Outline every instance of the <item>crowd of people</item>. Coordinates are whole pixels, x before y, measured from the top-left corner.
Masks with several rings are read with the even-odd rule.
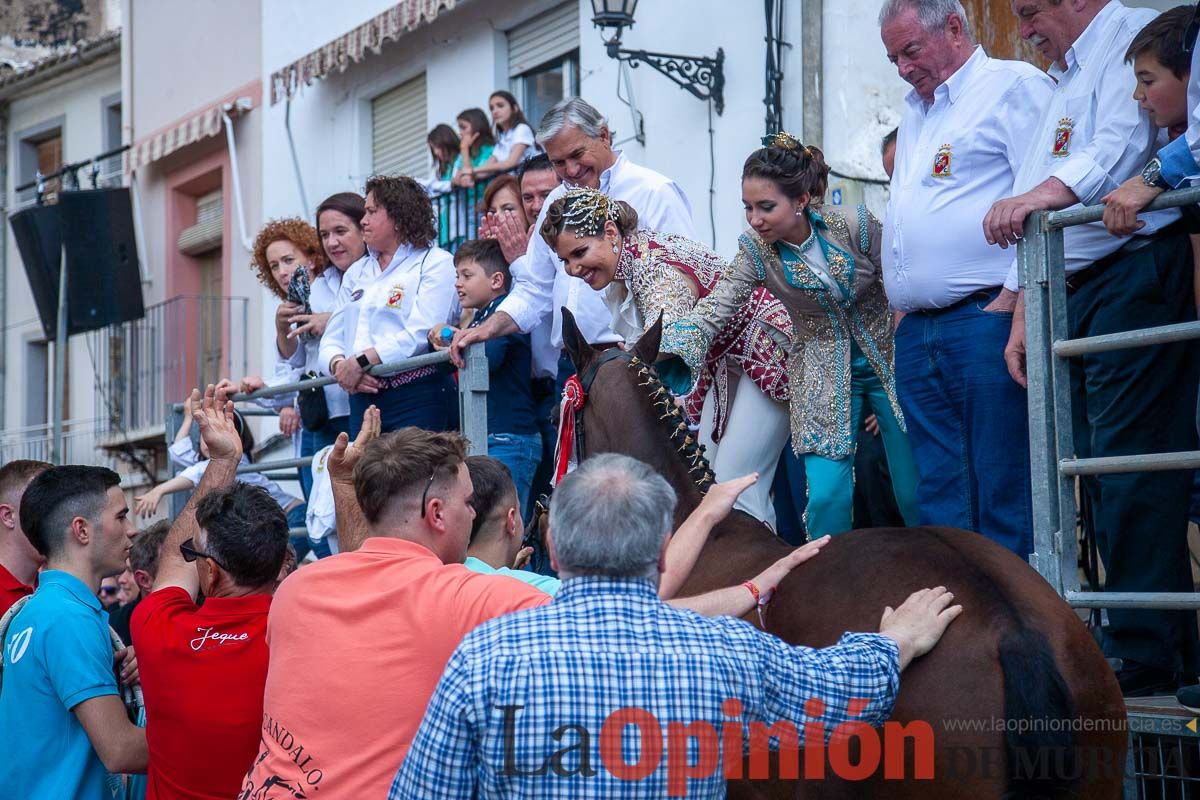
[[[511,93],[496,91],[487,104],[429,132],[432,177],[380,176],[322,201],[312,218],[269,221],[254,242],[252,268],[278,302],[271,374],[242,376],[191,393],[170,457],[180,473],[127,503],[117,475],[105,469],[20,461],[0,466],[0,614],[9,609],[0,686],[0,782],[17,796],[94,797],[105,786],[154,798],[569,796],[622,780],[563,760],[546,738],[565,707],[584,730],[597,730],[615,709],[635,705],[662,719],[822,720],[830,730],[848,716],[877,725],[887,718],[905,666],[931,648],[961,610],[946,587],[932,587],[881,613],[879,632],[852,632],[822,651],[786,645],[743,621],[791,571],[852,526],[940,525],[976,531],[1025,558],[1033,548],[1023,303],[1014,250],[1030,212],[1104,203],[1104,220],[1064,231],[1071,338],[1195,320],[1200,302],[1200,229],[1196,209],[1141,211],[1160,192],[1200,178],[1200,96],[1193,5],[1157,14],[1111,0],[1031,1],[1017,7],[1021,33],[1051,64],[1047,71],[986,55],[959,0],[886,0],[878,20],[887,55],[912,90],[881,150],[892,188],[886,215],[825,204],[829,168],[822,150],[781,130],[749,150],[740,181],[747,228],[730,260],[698,241],[688,198],[676,182],[615,150],[604,114],[579,97],[554,105],[534,131]],[[583,396],[564,342],[564,308],[594,348],[628,347],[661,323],[658,370],[717,476],[699,507],[672,533],[676,492],[646,465],[621,455],[596,456],[567,470],[554,420],[560,396]],[[1071,364],[1076,457],[1198,449],[1200,354],[1194,341],[1087,356]],[[1080,489],[1111,591],[1193,591],[1186,532],[1194,475],[1183,471],[1086,476]],[[1194,679],[1200,660],[1195,613],[1110,609],[1102,643],[1126,695],[1173,691]],[[801,547],[743,583],[690,597],[680,595],[712,529],[736,507]],[[321,375],[334,384],[262,399],[305,459],[297,498],[257,472],[237,472],[253,458],[254,436],[229,397]],[[486,351],[488,455],[470,457],[459,433],[455,368],[477,343]],[[539,495],[550,490],[546,567],[532,571],[523,535]],[[191,490],[181,514],[137,533],[133,517],[154,514],[165,494]],[[450,350],[450,363],[374,371],[434,350]],[[720,796],[723,777],[718,772],[688,781],[692,796]],[[636,796],[662,796],[669,778],[662,769],[645,776]],[[140,684],[145,716],[129,715],[120,689]]]

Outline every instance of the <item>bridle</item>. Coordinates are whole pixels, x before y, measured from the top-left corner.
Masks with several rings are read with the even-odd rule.
[[[598,372],[601,367],[612,361],[626,361],[627,368],[632,365],[636,356],[618,346],[613,346],[600,352],[577,376],[584,400],[580,402],[574,412],[575,418],[575,440],[576,460],[581,461],[585,452],[585,432],[583,422],[583,415],[587,396],[590,392]]]

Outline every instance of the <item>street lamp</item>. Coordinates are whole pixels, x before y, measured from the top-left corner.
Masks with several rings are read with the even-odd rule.
[[[723,98],[724,76],[723,69],[724,57],[723,48],[718,48],[715,58],[686,56],[635,50],[622,49],[620,38],[623,27],[632,27],[638,0],[592,0],[594,25],[600,29],[613,28],[613,34],[605,43],[608,56],[619,61],[627,61],[634,69],[641,63],[646,63],[701,100],[712,100],[717,114],[722,114],[724,106]]]

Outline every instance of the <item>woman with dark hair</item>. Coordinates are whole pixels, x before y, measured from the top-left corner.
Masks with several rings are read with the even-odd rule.
[[[434,171],[427,183],[427,188],[432,194],[449,191],[454,173],[455,160],[460,150],[460,138],[449,125],[442,123],[434,127],[427,136],[427,142],[434,165]]]
[[[490,158],[475,170],[476,177],[486,177],[513,170],[526,160],[537,154],[534,132],[513,95],[509,91],[499,90],[490,95],[489,104],[495,131],[495,147]]]
[[[829,170],[820,151],[782,132],[763,139],[764,146],[745,161],[742,180],[743,206],[752,231],[739,237],[739,251],[725,279],[688,314],[664,330],[662,353],[680,357],[698,376],[709,345],[757,287],[765,287],[783,304],[792,318],[793,330],[788,361],[792,450],[804,459],[809,491],[806,519],[810,538],[852,528],[853,465],[857,434],[867,413],[877,415],[899,508],[908,525],[918,524],[915,496],[916,472],[895,390],[893,327],[880,276],[880,224],[861,204],[849,222],[838,210],[815,211],[825,191]],[[769,444],[754,438],[724,445],[763,449]]]
[[[476,185],[475,170],[490,159],[495,147],[495,141],[485,113],[479,107],[463,110],[456,118],[460,136],[459,153],[453,164],[453,185],[463,187],[472,187]],[[473,198],[470,204],[474,205],[478,198]]]
[[[681,389],[683,408],[699,427],[699,439],[706,446],[717,481],[728,481],[757,471],[760,480],[740,495],[735,506],[773,526],[775,517],[770,495],[774,473],[788,432],[787,411],[788,392],[786,351],[777,342],[791,339],[791,321],[783,307],[764,288],[755,289],[719,332],[698,354],[700,369],[694,386],[684,369],[676,377],[664,372],[663,379],[673,388]],[[686,317],[697,303],[710,294],[728,270],[727,263],[706,246],[678,235],[638,228],[638,213],[629,205],[590,188],[574,188],[546,208],[540,235],[561,260],[568,275],[579,278],[601,294],[611,314],[611,328],[628,343],[636,340],[662,316],[665,326]],[[753,440],[761,444],[765,438],[771,445],[754,448],[725,444]]]
[[[496,177],[489,183],[482,200],[480,211],[486,215],[494,215],[497,219],[500,215],[513,214],[522,230],[528,229],[530,222],[526,216],[522,202],[519,182],[515,175],[507,174]]]
[[[376,364],[397,362],[429,351],[428,329],[448,322],[455,299],[452,255],[436,247],[433,211],[428,193],[413,178],[375,176],[367,181],[362,231],[367,253],[344,274],[337,307],[329,320],[320,347],[319,363],[350,395],[350,436],[357,435],[366,408],[373,403],[380,409],[384,432],[411,425],[435,431],[452,429],[457,422],[457,399],[449,370],[442,365],[422,367],[387,376],[372,376],[366,371]]]

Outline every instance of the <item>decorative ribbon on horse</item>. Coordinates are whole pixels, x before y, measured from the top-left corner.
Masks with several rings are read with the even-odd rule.
[[[559,432],[555,450],[554,463],[553,486],[557,486],[562,479],[574,467],[574,455],[576,440],[576,414],[583,408],[585,393],[578,376],[572,376],[565,382],[560,406],[559,425]]]

